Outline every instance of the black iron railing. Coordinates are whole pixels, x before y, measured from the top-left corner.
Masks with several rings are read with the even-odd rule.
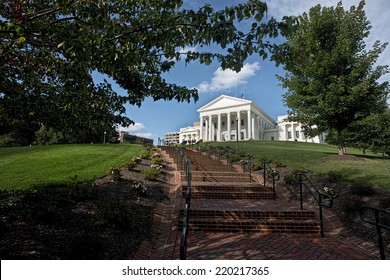
[[[180,259],[185,261],[187,254],[187,243],[189,227],[189,217],[191,201],[191,181],[192,177],[190,165],[190,161],[184,148],[175,146],[169,145],[169,151],[170,155],[174,160],[176,164],[177,168],[180,172],[183,171],[185,179],[187,180],[187,189],[185,197],[185,205],[183,215],[183,222],[181,238],[180,243]]]
[[[263,164],[263,184],[265,188],[267,180],[271,180],[272,181],[273,197],[274,201],[276,199],[276,195],[275,182],[280,180],[280,176],[279,172],[271,167],[268,161],[264,161]]]
[[[300,202],[301,210],[303,210],[303,187],[305,187],[308,192],[314,199],[318,205],[319,207],[320,222],[321,232],[321,236],[323,239],[324,235],[323,222],[323,213],[322,209],[323,207],[327,208],[331,208],[333,204],[333,196],[326,193],[322,192],[310,181],[306,175],[302,173],[298,173],[297,175],[296,173],[296,182],[298,183],[300,192]]]
[[[382,229],[384,229],[390,231],[390,225],[387,225],[383,223],[383,216],[388,216],[386,217],[390,218],[390,211],[385,209],[379,208],[369,205],[362,205],[359,209],[360,216],[363,221],[375,226],[376,228],[377,233],[378,245],[380,253],[381,260],[385,260],[385,247],[384,245],[382,233]],[[365,213],[367,212],[369,211],[374,214],[374,219],[369,219]]]
[[[184,210],[183,221],[182,234],[180,244],[180,257],[181,261],[186,259],[187,247],[187,242],[189,226],[189,217],[191,201],[191,175],[190,162],[187,158],[186,161],[186,168],[187,188],[185,200],[186,202]]]

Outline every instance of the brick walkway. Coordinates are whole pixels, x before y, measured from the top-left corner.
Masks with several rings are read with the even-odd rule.
[[[330,259],[335,260],[345,259],[350,260],[362,260],[379,259],[379,253],[376,244],[369,243],[352,235],[331,210],[324,209],[324,225],[325,237],[321,238],[319,233],[290,233],[276,232],[265,234],[258,231],[247,231],[233,232],[201,230],[190,230],[188,238],[187,259],[198,260],[220,260],[227,259],[243,260],[247,259],[302,260]],[[162,154],[172,170],[169,173],[170,184],[166,190],[166,195],[170,198],[165,200],[159,205],[155,214],[152,231],[156,235],[156,240],[145,240],[141,245],[133,259],[180,259],[179,248],[181,233],[179,224],[182,218],[179,213],[184,207],[184,199],[182,199],[182,188],[180,176],[180,172],[176,170],[172,160],[163,150]],[[244,199],[192,199],[191,206],[192,210],[206,209],[210,211],[221,209],[228,211],[240,211],[239,213],[249,212],[253,209],[272,210],[282,208],[286,211],[300,209],[298,204],[285,199],[280,195],[277,201],[270,200]],[[317,212],[317,205],[305,204],[303,208]],[[208,164],[207,169],[212,165]]]

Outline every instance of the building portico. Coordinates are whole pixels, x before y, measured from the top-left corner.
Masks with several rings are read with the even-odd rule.
[[[201,140],[205,142],[218,142],[243,140],[294,141],[320,143],[324,143],[325,139],[324,135],[312,137],[306,136],[301,123],[289,121],[288,116],[279,116],[277,122],[255,104],[252,101],[224,95],[222,95],[209,103],[198,109],[200,122],[195,122],[193,126],[181,128],[173,140],[172,133],[167,133],[166,138],[169,143],[194,143]]]
[[[236,141],[238,136],[238,140],[263,140],[264,129],[273,128],[277,125],[272,118],[259,108],[251,101],[223,95],[202,107],[198,111],[200,115],[200,138],[204,141]]]

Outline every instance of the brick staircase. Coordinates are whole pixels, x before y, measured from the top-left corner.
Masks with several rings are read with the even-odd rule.
[[[269,187],[264,187],[258,176],[252,176],[239,170],[237,166],[233,168],[223,164],[219,161],[199,152],[185,150],[190,161],[192,174],[191,187],[191,205],[189,213],[189,225],[190,231],[225,232],[258,232],[263,234],[278,233],[320,233],[320,227],[319,222],[314,211],[308,210],[300,210],[295,204],[279,199],[273,200],[273,190]],[[183,198],[187,189],[187,184],[184,171],[181,171]],[[180,210],[179,229],[182,225],[183,210]]]

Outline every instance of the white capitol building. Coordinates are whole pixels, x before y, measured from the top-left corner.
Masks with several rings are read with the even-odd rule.
[[[317,136],[313,138],[305,137],[303,129],[300,123],[287,121],[287,115],[283,116],[278,116],[277,122],[272,118],[252,101],[224,95],[223,94],[209,103],[197,110],[199,112],[200,122],[195,122],[193,126],[181,128],[179,132],[169,132],[165,134],[165,139],[166,143],[180,143],[185,142],[190,143],[194,143],[200,140],[204,142],[213,142],[236,141],[238,134],[239,140],[263,140],[294,141],[320,143],[324,143],[324,139],[323,135]]]

